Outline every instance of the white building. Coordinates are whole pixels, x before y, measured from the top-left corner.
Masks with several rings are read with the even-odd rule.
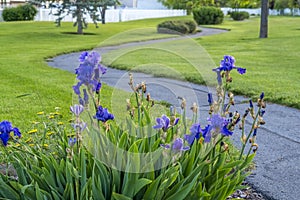
[[[0,7],[15,6],[23,4],[27,2],[27,0],[0,0]]]
[[[163,3],[161,3],[156,0],[120,0],[121,5],[122,5],[121,7],[129,8],[142,9],[167,9],[166,7],[161,4]]]

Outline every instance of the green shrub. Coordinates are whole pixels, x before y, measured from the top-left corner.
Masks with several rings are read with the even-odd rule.
[[[157,28],[158,32],[160,33],[164,33],[179,34],[177,33],[185,34],[192,33],[196,32],[197,26],[196,22],[192,20],[174,20],[172,21],[165,21],[159,24]]]
[[[248,12],[244,11],[233,11],[235,12],[231,12],[230,15],[233,20],[241,21],[245,19],[249,19],[249,15],[250,16]]]
[[[199,8],[195,8],[193,11],[193,16],[195,21],[199,24],[220,24],[222,23],[224,18],[224,14],[221,10],[220,8],[212,7],[201,7]]]
[[[6,8],[4,9],[2,14],[4,22],[5,21],[15,21],[19,20],[19,17],[20,19],[18,12],[19,14],[18,10],[20,10],[16,7],[11,7],[13,8]]]
[[[4,22],[5,21],[20,21],[33,20],[36,14],[37,14],[37,10],[33,5],[29,4],[25,4],[17,7],[7,8],[4,9],[2,14]]]
[[[195,33],[197,30],[197,23],[193,20],[188,20],[184,21],[185,25],[188,26],[189,30],[189,33]]]

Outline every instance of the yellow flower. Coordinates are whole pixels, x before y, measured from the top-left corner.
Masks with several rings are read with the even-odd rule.
[[[59,125],[63,125],[65,123],[61,122],[56,123]]]
[[[51,115],[47,118],[52,119],[55,117],[52,115]]]
[[[50,136],[55,133],[53,132],[47,132],[46,135],[48,136]]]
[[[37,132],[38,130],[37,129],[33,129],[29,131],[28,134],[38,133]]]
[[[37,113],[39,115],[43,115],[45,113],[42,111]]]
[[[47,144],[42,145],[46,148],[48,148],[49,145]]]
[[[31,137],[30,139],[29,137],[25,142],[27,143],[32,141]]]

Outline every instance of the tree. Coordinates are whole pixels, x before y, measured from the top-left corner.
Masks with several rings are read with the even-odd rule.
[[[220,5],[220,2],[225,2],[222,0],[158,0],[158,2],[160,2],[165,6],[168,8],[173,9],[182,9],[187,10],[188,14],[191,13],[191,10],[196,7],[203,6],[216,6]]]
[[[269,12],[268,0],[261,0],[261,14],[260,29],[260,33],[259,37],[262,38],[267,38],[268,36],[268,10]]]
[[[273,10],[275,6],[275,0],[270,0],[269,3],[269,9]]]
[[[229,2],[229,6],[232,8],[258,8],[259,6],[259,4],[260,0],[230,0]]]
[[[97,21],[101,21],[103,25],[104,23],[105,25],[105,12],[108,6],[113,6],[117,4],[119,2],[116,0],[63,0],[61,4],[58,4],[54,10],[52,14],[58,17],[55,22],[59,27],[61,24],[62,19],[69,14],[72,14],[72,17],[76,19],[75,23],[74,21],[74,26],[77,26],[77,34],[83,34],[83,30],[85,27],[86,29],[88,24],[86,20],[86,16],[89,15],[93,21],[93,22],[98,28]],[[40,2],[40,3],[44,1],[45,0],[36,0]],[[52,0],[52,4],[57,2],[54,0]]]

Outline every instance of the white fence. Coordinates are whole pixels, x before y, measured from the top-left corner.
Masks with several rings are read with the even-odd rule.
[[[293,10],[286,8],[287,9],[277,10],[269,10],[269,15],[300,15],[300,9],[293,9]],[[249,13],[251,15],[259,15],[261,14],[261,10],[260,8],[254,9],[247,9],[239,8],[238,11],[245,11]],[[229,11],[235,11],[235,9],[231,8],[221,8],[221,9],[225,15],[227,15]]]
[[[105,20],[107,22],[115,22],[126,21],[142,19],[149,18],[170,17],[173,16],[182,16],[186,15],[186,11],[184,10],[151,10],[131,9],[111,9],[106,11],[106,15]],[[35,21],[54,21],[57,17],[52,14],[51,13],[51,9],[39,9],[38,13],[35,18]],[[66,16],[65,16],[63,20],[64,21],[72,22],[75,19],[73,19],[71,14]],[[87,14],[86,19],[88,22],[92,22],[92,20]],[[52,13],[55,13],[55,10],[53,8]]]
[[[109,9],[106,13],[106,22],[115,22],[135,20],[139,19],[152,18],[166,17],[177,16],[182,16],[186,15],[186,10],[168,10],[164,9],[158,10],[136,9]],[[57,17],[51,14],[51,9],[44,9],[40,8],[35,18],[36,21],[54,21]],[[282,10],[269,10],[269,15],[300,15],[300,9],[292,9],[294,10],[287,9]],[[245,11],[252,15],[260,15],[261,11],[259,7],[258,9],[237,9],[240,11]],[[71,14],[67,16],[62,20],[65,21],[72,22],[73,19]],[[225,15],[230,11],[235,11],[231,8],[221,8]],[[0,21],[3,21],[2,16],[2,10],[0,7]],[[86,16],[88,22],[92,22],[89,16]],[[56,12],[53,9],[52,12]]]

